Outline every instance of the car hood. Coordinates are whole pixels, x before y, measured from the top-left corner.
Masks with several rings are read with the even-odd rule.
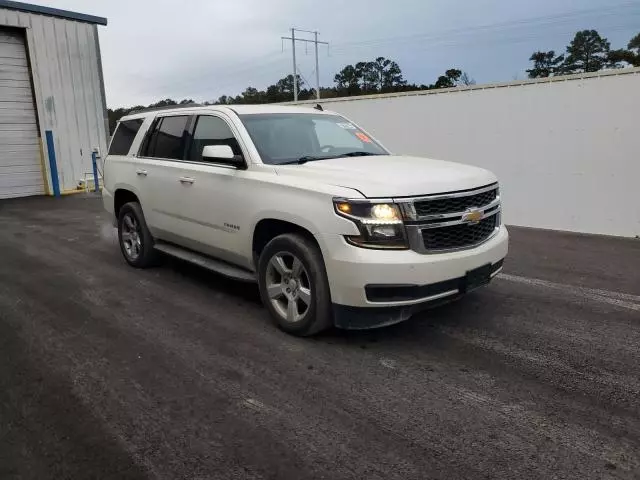
[[[497,181],[495,175],[484,169],[463,164],[419,157],[386,155],[376,156],[350,157],[314,161],[299,165],[282,165],[275,168],[279,175],[298,177],[313,181],[358,190],[363,196],[371,198],[413,196],[441,193],[469,189],[489,184]]]

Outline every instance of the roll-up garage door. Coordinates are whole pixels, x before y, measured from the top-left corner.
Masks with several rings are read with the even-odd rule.
[[[43,194],[44,189],[35,111],[24,37],[20,31],[0,28],[0,198],[4,198]]]

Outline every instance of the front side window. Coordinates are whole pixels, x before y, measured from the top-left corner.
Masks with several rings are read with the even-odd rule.
[[[198,117],[191,145],[189,150],[188,159],[194,161],[203,161],[202,153],[205,146],[210,145],[229,145],[235,155],[241,155],[242,153],[238,143],[226,122],[220,118],[212,116],[207,116],[203,115]]]
[[[271,164],[286,164],[350,156],[379,155],[388,155],[387,151],[349,121],[338,115],[321,114],[293,113],[291,114],[249,114],[240,116],[264,163]]]
[[[127,155],[140,128],[143,122],[143,119],[131,119],[133,120],[120,121],[111,142],[108,154],[111,155]]]
[[[173,159],[182,159],[186,142],[186,128],[189,116],[173,116],[161,117],[156,123],[155,129],[149,141],[146,151],[146,156],[158,158]]]

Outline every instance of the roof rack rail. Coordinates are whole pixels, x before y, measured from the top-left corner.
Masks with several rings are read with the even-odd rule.
[[[202,104],[196,103],[190,103],[186,104],[170,105],[145,108],[141,108],[132,110],[128,115],[134,114],[143,113],[161,110],[165,110],[185,108],[189,108],[198,107],[202,106]]]

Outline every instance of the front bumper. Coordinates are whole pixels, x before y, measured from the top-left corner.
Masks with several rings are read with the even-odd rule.
[[[318,235],[317,239],[323,252],[334,309],[336,326],[343,328],[368,328],[396,323],[407,319],[416,311],[432,305],[450,301],[466,293],[465,280],[468,272],[489,265],[498,267],[490,272],[493,277],[498,273],[508,250],[508,232],[503,225],[497,234],[484,243],[472,249],[438,254],[422,254],[409,250],[400,251],[363,249],[349,245],[341,235]],[[376,287],[388,287],[385,294],[384,288],[375,293]]]

